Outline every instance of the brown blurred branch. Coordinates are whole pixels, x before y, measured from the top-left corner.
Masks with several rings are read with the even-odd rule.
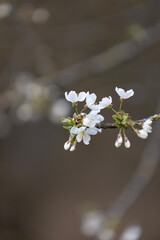
[[[47,83],[57,82],[57,85],[63,88],[67,88],[72,84],[88,77],[94,74],[102,73],[107,71],[129,60],[130,60],[139,55],[151,46],[157,43],[160,39],[160,20],[154,25],[147,29],[143,29],[143,33],[139,31],[129,40],[118,44],[109,49],[108,49],[100,54],[93,56],[82,62],[77,63],[68,68],[49,74],[38,79],[41,81]]]
[[[124,189],[117,200],[113,203],[106,213],[106,214],[105,218],[108,224],[114,220],[117,224],[117,226],[119,225],[122,218],[128,210],[135,202],[139,196],[146,187],[147,185],[151,180],[158,164],[160,160],[160,147],[159,149],[160,136],[159,131],[160,133],[160,124],[156,124],[153,133],[150,137],[141,157],[139,165],[136,171],[133,176]],[[160,100],[159,102],[157,110],[158,111],[160,111]]]

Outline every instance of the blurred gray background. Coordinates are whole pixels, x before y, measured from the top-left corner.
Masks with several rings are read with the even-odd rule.
[[[60,0],[24,0],[4,1],[0,0],[0,101],[0,130],[1,134],[0,147],[0,240],[7,240],[110,240],[114,239],[119,240],[160,240],[160,163],[159,122],[154,123],[153,134],[145,141],[139,138],[131,131],[126,131],[132,146],[129,150],[122,147],[117,149],[113,146],[118,133],[115,129],[104,130],[101,134],[93,137],[89,146],[78,144],[76,151],[72,153],[63,150],[63,146],[68,137],[67,131],[63,129],[59,121],[64,109],[68,108],[65,114],[72,115],[69,106],[65,105],[64,92],[72,90],[96,92],[99,101],[102,97],[112,95],[115,108],[119,105],[118,98],[115,92],[115,86],[135,90],[135,96],[127,101],[124,107],[134,119],[140,119],[160,112],[160,0]],[[35,117],[28,116],[24,108],[18,111],[19,120],[15,113],[26,100],[24,95],[22,100],[17,99],[17,92],[15,85],[19,87],[22,81],[26,78],[50,89],[54,87],[52,98],[55,103],[59,98],[62,104],[54,110],[54,116],[51,120],[42,108]],[[101,230],[109,228],[115,236],[109,236],[110,232],[103,236],[95,234],[87,234],[82,228],[85,212],[97,210],[101,212],[105,219],[118,219],[118,226],[109,226],[105,223]],[[137,239],[134,231],[125,238],[124,233],[131,226],[136,226],[140,233]],[[104,114],[106,122],[112,122],[111,114],[107,110]]]

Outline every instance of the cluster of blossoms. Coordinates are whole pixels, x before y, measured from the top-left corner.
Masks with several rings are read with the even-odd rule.
[[[126,91],[124,89],[115,87],[115,89],[120,98],[120,106],[117,112],[113,107],[112,100],[112,96],[102,98],[102,100],[98,103],[96,102],[97,98],[96,93],[82,92],[78,94],[74,91],[70,91],[69,93],[65,92],[65,97],[67,101],[71,102],[73,107],[75,108],[75,112],[72,118],[63,118],[62,121],[64,128],[69,130],[70,134],[69,139],[64,145],[65,150],[75,151],[77,142],[81,142],[83,140],[84,144],[88,145],[90,143],[91,137],[90,135],[95,135],[100,132],[102,132],[102,127],[101,122],[104,121],[104,117],[100,114],[100,111],[106,108],[114,112],[113,118],[115,122],[111,126],[115,128],[119,128],[119,132],[116,140],[115,145],[117,148],[121,146],[124,140],[124,146],[129,149],[131,145],[129,140],[125,133],[125,129],[131,127],[139,138],[145,139],[148,137],[148,133],[152,133],[152,124],[154,120],[158,120],[160,117],[159,115],[155,115],[152,117],[144,120],[136,121],[132,120],[128,113],[125,113],[122,109],[123,102],[134,95],[133,89]],[[82,102],[85,101],[84,107],[83,107],[82,111],[78,112],[78,102]],[[86,110],[90,110],[90,113],[83,112]],[[137,125],[138,129],[134,127]]]
[[[82,92],[78,94],[74,91],[72,91],[68,94],[66,91],[65,96],[68,101],[72,103],[72,106],[74,106],[76,110],[76,113],[74,113],[73,118],[64,118],[63,117],[62,122],[65,126],[64,127],[70,131],[70,136],[68,141],[66,142],[64,146],[65,150],[71,149],[70,150],[70,151],[74,151],[76,147],[77,142],[81,142],[83,140],[84,144],[88,145],[91,139],[90,135],[95,135],[99,132],[102,132],[102,129],[97,128],[96,125],[100,123],[104,120],[104,117],[100,114],[99,113],[102,109],[108,106],[111,106],[112,101],[112,97],[102,99],[102,101],[97,104],[96,103],[97,96],[93,93],[91,95],[88,91],[87,93],[83,92]],[[86,100],[86,104],[85,104],[83,109],[79,114],[78,112],[77,105],[78,107],[78,102],[82,102]],[[85,113],[82,111],[89,109],[90,111],[89,113]]]

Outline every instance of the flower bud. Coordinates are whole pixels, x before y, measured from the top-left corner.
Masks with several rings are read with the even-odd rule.
[[[70,151],[75,151],[76,147],[75,143],[74,145],[71,146]]]
[[[116,140],[115,144],[115,148],[116,146],[117,148],[121,146],[121,144],[117,141],[119,140]]]
[[[130,148],[131,145],[129,140],[126,136],[124,144],[126,148]]]
[[[120,147],[123,141],[122,134],[120,132],[117,137],[117,139],[115,143],[115,147],[118,147],[116,148]]]
[[[64,147],[65,150],[69,150],[70,146],[71,146],[71,142],[70,141],[66,141],[68,142],[65,142]]]
[[[123,141],[122,134],[119,133],[117,139],[118,143],[121,145]]]
[[[71,121],[67,118],[61,118],[61,123],[65,125],[71,125]]]

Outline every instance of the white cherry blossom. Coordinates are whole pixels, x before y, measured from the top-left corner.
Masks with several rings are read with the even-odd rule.
[[[78,134],[83,131],[85,131],[86,127],[79,127],[81,128],[76,127],[72,127],[70,131],[70,133],[77,135]]]
[[[78,128],[76,127],[72,127],[71,132],[72,133],[78,136],[76,138],[77,142],[81,142],[83,139],[84,144],[87,145],[88,145],[91,139],[91,138],[87,132],[85,131],[86,127],[82,127]]]
[[[94,111],[94,113],[92,110],[91,113],[90,113],[87,115],[86,116],[83,120],[83,125],[90,128],[96,127],[94,126],[98,123],[99,123],[104,120],[104,117],[101,115],[96,113],[98,112]]]
[[[152,123],[152,120],[151,119],[147,119],[143,124],[143,128],[146,132],[151,133],[152,131],[152,125],[151,127]]]
[[[95,106],[97,105],[94,105],[96,101],[97,97],[95,93],[89,94],[91,93],[87,92],[86,97],[86,104],[88,108],[93,109],[94,107]]]
[[[143,129],[137,131],[137,136],[138,136],[143,139],[146,139],[148,136],[148,132]]]
[[[112,103],[112,97],[110,96],[108,97],[107,97],[101,98],[103,99],[99,102],[99,106],[102,110],[103,109],[111,105]]]
[[[117,93],[120,97],[122,99],[127,99],[133,96],[134,94],[134,93],[133,89],[131,89],[127,91],[124,90],[124,89],[116,87],[115,89]]]
[[[84,101],[86,97],[86,93],[85,92],[81,92],[78,94],[74,91],[70,91],[69,93],[65,92],[65,96],[66,100],[73,103],[76,102],[83,102]]]
[[[84,130],[83,131],[81,127],[81,131],[80,129],[79,133],[76,138],[77,140],[77,142],[81,142],[83,139],[84,144],[87,145],[88,145],[91,139],[91,138],[88,133]]]

